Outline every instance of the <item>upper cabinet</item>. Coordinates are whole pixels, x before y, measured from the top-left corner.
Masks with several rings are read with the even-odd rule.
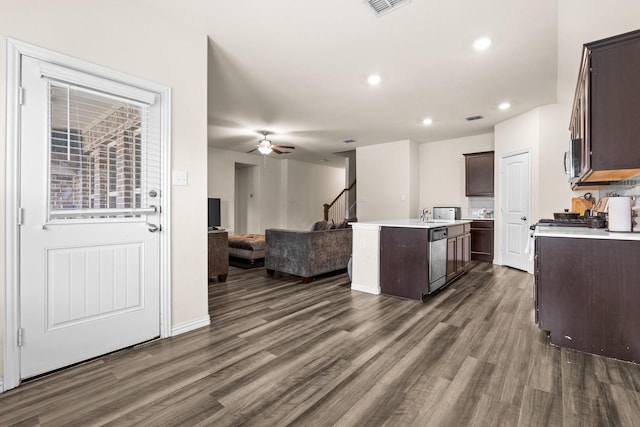
[[[576,157],[578,173],[578,180],[573,184],[574,188],[598,182],[610,182],[623,180],[640,173],[640,30],[583,45],[584,47],[582,61],[574,101],[570,127],[574,148],[580,151]]]
[[[494,151],[484,152],[464,154],[465,158],[465,188],[467,197],[475,196],[494,197]]]

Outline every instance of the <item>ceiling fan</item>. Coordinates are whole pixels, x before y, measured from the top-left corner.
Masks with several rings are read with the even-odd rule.
[[[257,147],[247,152],[249,153],[253,152],[257,150],[264,155],[270,154],[272,151],[278,154],[286,154],[291,151],[282,151],[282,149],[292,150],[296,148],[293,146],[282,145],[276,144],[272,144],[270,140],[266,139],[269,132],[265,131],[260,131],[263,137],[256,146]]]

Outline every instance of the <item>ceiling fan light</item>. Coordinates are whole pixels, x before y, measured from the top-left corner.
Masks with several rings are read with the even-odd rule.
[[[258,151],[262,154],[264,155],[268,154],[272,152],[272,147],[271,149],[270,144],[263,144],[262,141],[261,141],[258,147]]]

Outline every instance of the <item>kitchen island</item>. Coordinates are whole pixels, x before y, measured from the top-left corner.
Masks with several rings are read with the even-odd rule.
[[[385,294],[415,300],[419,300],[436,289],[451,282],[465,272],[470,260],[470,220],[434,220],[422,222],[416,219],[401,219],[351,223],[353,235],[352,289],[374,294]],[[435,230],[445,227],[448,233],[443,241],[436,245],[429,241]]]
[[[638,307],[640,294],[640,233],[609,232],[603,229],[538,226],[535,232],[535,276],[534,287],[535,315],[539,328],[549,332],[551,344],[609,357],[640,363],[640,311]]]

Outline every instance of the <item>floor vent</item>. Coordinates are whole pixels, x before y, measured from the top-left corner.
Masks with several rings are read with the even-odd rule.
[[[371,8],[377,16],[381,16],[404,5],[408,4],[412,0],[364,0]]]
[[[467,116],[463,118],[468,121],[472,121],[479,120],[485,118],[481,115],[469,115],[471,116]]]

